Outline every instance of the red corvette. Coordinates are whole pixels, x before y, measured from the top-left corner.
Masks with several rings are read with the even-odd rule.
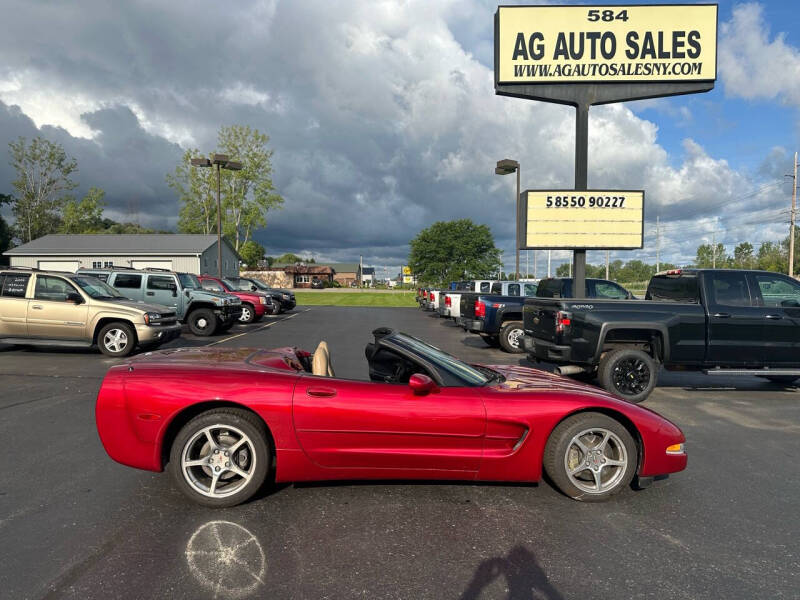
[[[605,500],[634,481],[644,487],[653,477],[683,470],[687,463],[682,432],[672,423],[646,408],[625,402],[599,390],[549,373],[523,367],[470,365],[414,337],[381,327],[365,350],[371,382],[335,378],[325,342],[313,354],[290,347],[272,350],[185,348],[150,353],[109,369],[99,393],[96,408],[97,428],[106,451],[116,462],[156,472],[168,467],[181,491],[197,502],[211,506],[232,506],[252,497],[272,472],[276,481],[355,479],[438,479],[492,481],[538,481],[545,471],[565,495],[584,501]]]

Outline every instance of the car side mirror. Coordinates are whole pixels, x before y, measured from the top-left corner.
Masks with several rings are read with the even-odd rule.
[[[415,395],[426,395],[438,391],[438,387],[434,381],[427,375],[417,373],[412,375],[409,380],[409,386]]]
[[[82,296],[76,292],[68,292],[66,295],[66,301],[73,303],[77,305],[84,303]]]
[[[254,285],[251,285],[250,288],[250,290],[255,292],[256,291],[259,289]]]

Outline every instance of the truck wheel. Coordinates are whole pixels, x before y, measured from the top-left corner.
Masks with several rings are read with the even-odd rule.
[[[106,325],[98,332],[97,339],[98,346],[102,353],[111,357],[124,357],[129,355],[133,350],[136,344],[135,334],[132,328],[125,323],[119,322],[114,322]]]
[[[488,346],[493,347],[499,347],[500,343],[499,339],[497,335],[491,335],[482,333],[479,334],[482,339]]]
[[[576,500],[591,502],[604,501],[630,484],[637,468],[637,446],[630,433],[621,423],[606,415],[588,412],[576,414],[566,419],[555,428],[547,441],[543,461],[546,472],[556,486],[566,495]]]
[[[634,403],[642,402],[648,397],[656,385],[658,364],[645,352],[632,348],[622,348],[608,352],[600,361],[598,372],[598,377],[601,385],[604,389],[617,396]]]
[[[254,307],[251,305],[246,303],[242,305],[242,313],[239,319],[240,322],[249,324],[255,321],[256,315]]]
[[[217,329],[218,323],[217,317],[211,309],[205,308],[199,308],[194,310],[189,314],[188,323],[190,329],[192,333],[198,336],[205,337],[213,335]]]
[[[502,349],[507,352],[512,353],[523,353],[524,349],[522,345],[522,339],[524,332],[523,323],[520,321],[509,321],[502,326],[499,337],[499,342]]]

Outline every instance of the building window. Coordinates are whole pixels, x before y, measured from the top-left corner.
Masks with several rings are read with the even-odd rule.
[[[295,278],[295,282],[298,283],[309,283],[310,279],[308,275],[296,275]]]
[[[113,265],[113,261],[104,261],[103,263],[103,267],[106,268],[113,268],[114,264]]]
[[[92,264],[92,268],[97,269],[102,268],[102,262],[100,261],[93,261]]]

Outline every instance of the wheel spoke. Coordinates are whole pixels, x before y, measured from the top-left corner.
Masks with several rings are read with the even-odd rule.
[[[574,476],[583,471],[587,470],[589,467],[583,462],[581,462],[578,466],[570,471],[569,470],[569,475]]]
[[[572,443],[577,446],[581,451],[585,458],[589,451],[589,448],[583,443],[584,442],[577,437],[575,438],[574,438]]]
[[[602,482],[601,475],[602,469],[598,469],[598,470],[592,472],[595,482],[595,486],[597,491],[600,491],[602,487]]]
[[[226,449],[231,453],[231,455],[239,449],[243,444],[247,442],[246,438],[243,437]]]
[[[219,447],[217,443],[214,439],[211,432],[211,428],[208,428],[204,430],[205,435],[211,447],[211,450],[218,449]]]
[[[624,466],[626,465],[626,461],[617,460],[613,459],[606,459],[606,461],[604,465],[605,467],[620,466]]]
[[[246,481],[251,478],[252,474],[244,471],[233,463],[231,463],[231,466],[225,468],[226,471],[230,471],[241,477]]]
[[[595,449],[600,450],[604,453],[607,446],[608,441],[610,437],[610,432],[606,431],[600,443],[595,446]]]
[[[212,495],[216,492],[216,488],[220,475],[221,472],[215,472],[212,477],[212,479],[211,483],[209,487],[209,491]]]
[[[200,458],[202,459],[190,460],[185,460],[183,464],[185,468],[186,467],[205,466],[207,465],[207,458]]]

